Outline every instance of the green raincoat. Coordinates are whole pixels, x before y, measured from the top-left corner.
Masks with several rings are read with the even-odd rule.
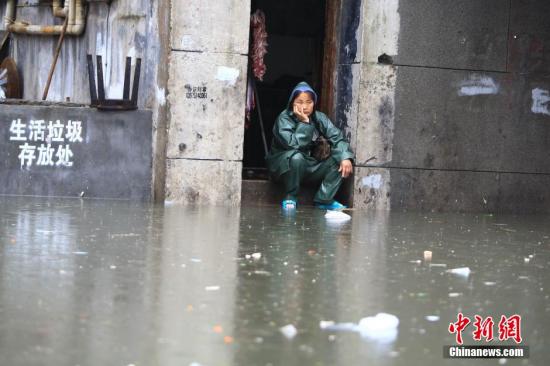
[[[297,92],[307,91],[312,93],[316,100],[316,95],[312,88],[305,82],[301,82],[294,89],[289,100],[287,107],[278,117],[273,128],[273,138],[270,153],[266,156],[266,160],[269,171],[275,178],[278,178],[289,170],[289,161],[293,155],[299,152],[303,154],[308,161],[308,164],[319,164],[311,155],[311,150],[313,147],[315,139],[319,132],[328,140],[331,146],[331,158],[335,160],[338,164],[342,161],[347,159],[354,160],[354,155],[350,148],[349,144],[344,138],[342,133],[331,121],[324,113],[315,110],[310,117],[310,123],[306,123],[299,121],[292,111],[291,101]]]

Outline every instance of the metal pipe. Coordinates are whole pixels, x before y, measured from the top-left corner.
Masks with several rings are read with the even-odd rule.
[[[15,20],[15,14],[16,0],[9,0],[7,1],[6,10],[6,14],[4,20],[5,27],[6,31],[9,31],[9,27]]]
[[[76,0],[69,0],[69,10],[68,15],[69,19],[68,26],[71,26],[75,25],[75,18],[76,4]]]
[[[65,0],[65,6],[68,10],[68,14],[66,16],[68,20],[68,25],[65,33],[63,30],[63,25],[45,25],[47,26],[29,24],[14,20],[15,10],[15,0],[8,0],[6,15],[6,28],[9,32],[36,35],[61,35],[63,32],[68,35],[78,36],[82,34],[85,28],[85,13],[83,4],[83,0]]]
[[[61,6],[62,0],[53,0],[52,3],[52,9],[54,16],[64,18],[67,16],[69,7],[69,2],[66,0],[64,2],[64,6]]]

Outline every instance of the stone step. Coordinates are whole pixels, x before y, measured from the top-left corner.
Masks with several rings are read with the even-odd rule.
[[[268,180],[259,180],[243,179],[242,182],[241,201],[243,205],[278,205],[284,197],[284,191],[281,184],[278,184]],[[316,191],[316,187],[306,186],[302,188],[298,198],[298,204],[308,206],[313,204],[313,198]]]

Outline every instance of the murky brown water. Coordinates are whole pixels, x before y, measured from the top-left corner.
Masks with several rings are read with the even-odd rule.
[[[547,365],[550,324],[550,230],[550,216],[525,216],[352,212],[352,220],[338,225],[327,222],[322,211],[304,207],[293,216],[284,216],[278,207],[209,208],[165,207],[106,201],[55,200],[0,197],[0,365],[11,365],[309,365]],[[516,344],[498,341],[498,322],[501,315],[521,314],[522,345],[530,346],[529,360],[444,360],[442,346],[455,344],[455,335],[448,332],[449,323],[457,321],[458,311],[473,319],[475,314],[495,319],[495,339],[490,343],[473,341],[471,324],[463,334],[464,344]],[[363,337],[359,332],[321,329],[319,321],[354,322],[381,312],[394,314],[399,320],[396,340]],[[292,324],[298,332],[294,338],[286,338],[279,328]],[[445,270],[467,266],[472,273],[460,277]],[[425,249],[434,252],[431,262],[422,259]],[[261,258],[248,257],[254,253],[261,253]]]

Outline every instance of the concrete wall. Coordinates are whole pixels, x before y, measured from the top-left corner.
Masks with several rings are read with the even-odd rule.
[[[37,106],[0,104],[1,111],[0,120],[0,194],[9,195],[53,196],[142,200],[149,200],[151,196],[152,156],[152,128],[150,111],[139,111],[106,113],[90,108],[81,108],[54,106]]]
[[[153,131],[154,176],[152,182],[157,199],[162,199],[164,191],[164,175],[166,136],[166,94],[167,72],[166,67],[168,52],[168,8],[165,1],[129,0],[116,0],[109,3],[105,1],[95,1],[87,2],[87,21],[84,35],[79,37],[66,37],[61,51],[48,96],[48,101],[90,104],[89,87],[87,72],[86,54],[103,55],[105,86],[107,97],[121,99],[126,56],[142,58],[141,78],[138,105],[140,109],[152,109]],[[10,55],[16,60],[23,83],[23,98],[27,100],[41,100],[59,36],[31,36],[19,34],[11,34]],[[16,18],[34,24],[61,24],[63,20],[52,16],[51,1],[19,0],[16,12]],[[0,5],[0,15],[4,16],[6,5],[4,1]],[[0,30],[5,26],[2,20]]]
[[[550,138],[549,85],[550,57],[545,49],[550,43],[550,27],[548,21],[550,6],[546,1],[448,0],[393,1],[397,7],[391,12],[378,1],[371,0],[365,11],[366,21],[378,30],[366,28],[365,61],[361,83],[360,125],[357,132],[359,166],[356,170],[355,185],[355,206],[376,208],[505,212],[549,212],[550,196],[547,189],[550,180],[550,170],[547,163],[550,157]],[[380,65],[376,58],[384,53],[393,57],[393,65]]]
[[[171,3],[171,45],[168,95],[170,125],[168,134],[166,192],[166,202],[240,205],[243,140],[244,135],[244,105],[246,89],[250,12],[250,2],[234,0],[210,1],[181,1]]]

